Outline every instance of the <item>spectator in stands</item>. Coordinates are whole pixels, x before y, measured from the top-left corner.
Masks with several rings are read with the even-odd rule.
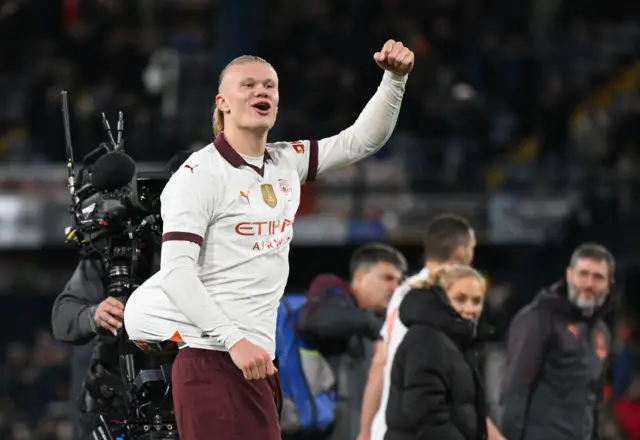
[[[336,422],[330,438],[352,440],[358,436],[360,421],[360,411],[365,384],[373,353],[373,342],[379,338],[383,315],[393,292],[400,283],[407,268],[406,260],[400,252],[394,248],[383,244],[369,244],[360,248],[353,254],[350,265],[350,279],[348,283],[333,275],[320,275],[314,279],[308,292],[308,300],[300,314],[300,331],[303,338],[315,347],[327,358],[337,379],[337,388],[339,400],[336,416]]]
[[[443,268],[430,275],[428,279],[414,283],[400,306],[400,318],[409,330],[394,355],[389,398],[386,414],[388,427],[385,440],[411,440],[426,439],[475,440],[487,438],[487,411],[480,372],[480,341],[491,334],[490,329],[479,321],[483,308],[486,292],[486,281],[474,268],[462,264]]]
[[[640,440],[640,377],[636,377],[631,383],[626,395],[620,398],[615,404],[613,408],[616,417],[623,430],[627,435],[630,440]]]
[[[606,364],[609,357],[611,336],[603,317],[608,308],[615,264],[612,254],[603,246],[596,244],[583,244],[573,252],[565,279],[542,291],[531,304],[519,312],[510,325],[508,340],[508,365],[502,399],[503,408],[502,431],[507,439],[542,439],[567,440],[601,438]]]

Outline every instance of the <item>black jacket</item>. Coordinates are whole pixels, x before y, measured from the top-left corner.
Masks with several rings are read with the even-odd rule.
[[[338,277],[333,275],[319,275],[314,279],[307,293],[307,300],[300,313],[299,329],[303,338],[315,347],[326,357],[340,356],[354,349],[353,357],[361,357],[360,350],[353,346],[354,338],[358,340],[365,339],[376,341],[380,336],[380,330],[383,323],[382,319],[370,311],[359,308],[349,291],[349,285]]]
[[[379,338],[382,320],[370,311],[359,308],[350,293],[348,284],[335,275],[319,275],[313,281],[307,294],[307,301],[300,312],[299,321],[299,330],[301,335],[307,342],[320,351],[327,360],[331,367],[336,379],[338,398],[336,416],[331,439],[354,439],[359,434],[362,399],[368,373],[373,355],[373,342]]]
[[[508,364],[502,398],[503,412],[501,431],[508,440],[588,440],[601,438],[601,423],[606,366],[611,342],[610,333],[602,318],[608,309],[608,302],[591,317],[586,317],[568,300],[566,283],[560,282],[541,292],[532,303],[520,311],[511,322],[508,339]]]
[[[441,439],[445,440],[483,440],[487,436],[485,399],[479,371],[479,338],[476,334],[476,326],[471,322],[462,318],[450,305],[442,288],[434,287],[427,290],[412,290],[402,301],[399,312],[400,319],[409,329],[395,354],[391,374],[391,385],[386,415],[387,429],[385,440]],[[479,326],[477,335],[489,333],[487,328]]]

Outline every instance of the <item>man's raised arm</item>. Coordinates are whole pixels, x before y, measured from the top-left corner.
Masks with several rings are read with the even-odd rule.
[[[163,222],[163,242],[161,256],[162,289],[176,307],[191,321],[202,330],[202,334],[216,339],[228,349],[245,336],[224,313],[206,290],[197,274],[196,267],[206,231],[214,213],[215,184],[209,171],[192,156],[193,163],[178,170],[166,185],[161,197],[161,206]]]
[[[316,141],[302,141],[290,143],[293,148],[287,152],[295,162],[302,182],[310,182],[327,172],[342,168],[374,154],[383,147],[392,135],[399,115],[408,75],[413,68],[414,53],[399,42],[389,40],[380,51],[373,55],[375,62],[385,71],[381,82],[376,92],[366,105],[353,125],[336,135]]]
[[[407,76],[399,76],[390,71],[385,71],[383,78],[376,92],[366,105],[353,125],[347,128],[337,135],[318,141],[318,156],[316,178],[328,172],[344,167],[374,154],[384,146],[391,136],[395,127],[399,114],[407,80]]]

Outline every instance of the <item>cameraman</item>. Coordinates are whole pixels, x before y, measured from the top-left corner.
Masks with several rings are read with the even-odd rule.
[[[105,409],[96,390],[87,390],[87,378],[90,382],[106,370],[118,378],[119,372],[119,357],[116,330],[121,327],[125,298],[106,297],[105,287],[108,282],[101,256],[92,255],[80,261],[73,275],[62,292],[55,300],[52,313],[52,324],[54,337],[58,340],[76,345],[94,344],[93,353],[88,365],[81,358],[81,351],[75,349],[72,364],[72,375],[74,380],[83,382],[81,386],[73,384],[72,389],[80,389],[78,404],[81,414],[75,422],[74,438],[78,440],[90,439],[93,431],[99,422],[96,412]]]
[[[82,259],[62,292],[55,300],[52,312],[52,326],[54,336],[57,340],[75,345],[72,362],[72,390],[80,389],[80,393],[77,397],[80,415],[74,422],[74,440],[92,439],[92,433],[99,424],[99,413],[114,410],[123,410],[123,402],[118,391],[118,386],[124,386],[121,377],[119,362],[120,356],[118,332],[123,327],[124,305],[127,297],[113,297],[107,295],[108,276],[102,257],[95,252]],[[159,247],[151,239],[140,257],[136,278],[143,280],[149,277],[159,269]],[[189,152],[180,152],[168,163],[166,170],[172,172],[179,168],[189,155]],[[91,358],[87,360],[87,353],[93,347]]]

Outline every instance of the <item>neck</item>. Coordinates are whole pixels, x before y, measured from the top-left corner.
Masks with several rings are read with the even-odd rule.
[[[268,132],[258,133],[251,131],[230,126],[224,130],[224,136],[227,141],[239,154],[251,157],[260,157],[264,155],[266,149],[267,137]]]
[[[425,262],[425,266],[426,270],[430,273],[433,273],[438,270],[443,266],[449,263],[445,261],[443,261],[428,260]]]

